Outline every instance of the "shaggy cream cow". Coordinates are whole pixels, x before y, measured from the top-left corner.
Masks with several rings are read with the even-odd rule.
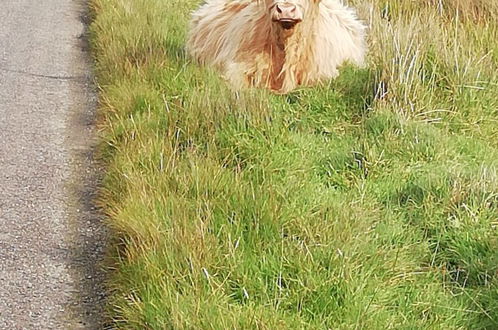
[[[337,76],[339,66],[346,61],[361,65],[364,59],[365,47],[364,37],[366,28],[356,17],[355,13],[337,0],[207,0],[192,16],[190,32],[187,43],[187,50],[191,56],[203,64],[215,65],[235,89],[247,87],[264,87],[280,93],[286,93],[299,86],[312,85]]]

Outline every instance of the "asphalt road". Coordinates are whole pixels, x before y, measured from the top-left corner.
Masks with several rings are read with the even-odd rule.
[[[94,120],[95,98],[83,34],[82,14],[84,10],[83,0],[0,0],[0,329],[93,329],[102,327],[102,309],[103,291],[100,264],[106,235],[98,212],[92,204],[99,171],[93,159],[93,151],[95,143]]]

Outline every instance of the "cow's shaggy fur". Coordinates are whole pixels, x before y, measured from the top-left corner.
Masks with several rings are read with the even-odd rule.
[[[209,0],[192,14],[190,31],[187,43],[187,52],[201,63],[212,65],[218,68],[233,87],[237,89],[248,87],[265,87],[277,92],[286,93],[299,86],[312,85],[338,75],[338,68],[345,60],[362,66],[366,47],[364,39],[365,27],[357,18],[352,9],[346,7],[338,0]],[[271,19],[271,11],[275,9],[276,4],[288,5],[290,3],[303,12],[302,20],[291,29],[286,29]]]

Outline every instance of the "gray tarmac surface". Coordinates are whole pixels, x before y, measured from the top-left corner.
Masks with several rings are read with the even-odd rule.
[[[100,171],[93,159],[94,140],[95,94],[92,89],[88,55],[85,50],[83,15],[84,0],[0,0],[0,329],[102,329],[104,291],[100,269],[106,235],[98,211],[92,204]]]

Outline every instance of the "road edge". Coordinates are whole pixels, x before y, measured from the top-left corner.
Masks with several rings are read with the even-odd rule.
[[[66,143],[71,159],[71,179],[67,185],[68,201],[67,212],[70,218],[70,231],[68,239],[71,246],[72,256],[70,273],[73,280],[76,291],[68,307],[69,313],[64,316],[68,324],[86,329],[99,329],[108,328],[108,323],[105,311],[107,298],[106,281],[106,260],[108,241],[108,231],[104,222],[104,215],[98,206],[97,201],[103,175],[103,170],[97,156],[98,142],[97,123],[98,93],[93,70],[93,63],[90,52],[89,41],[90,9],[87,0],[77,0],[74,7],[82,26],[82,34],[77,38],[76,47],[80,50],[74,60],[76,65],[85,65],[85,74],[79,84],[74,84],[71,89],[71,95],[75,105],[74,110],[67,120],[66,133]]]

